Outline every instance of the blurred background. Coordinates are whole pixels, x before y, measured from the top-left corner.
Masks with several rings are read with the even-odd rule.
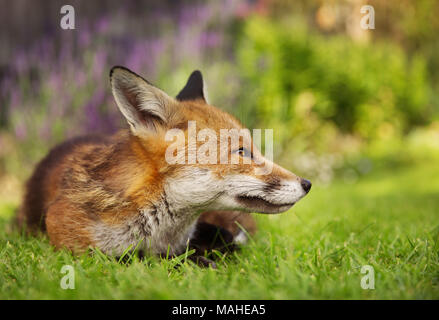
[[[140,74],[170,94],[176,95],[193,69],[201,69],[207,83],[210,103],[231,112],[250,128],[274,128],[275,161],[321,185],[329,185],[335,178],[354,184],[358,179],[374,170],[391,170],[397,166],[419,166],[439,159],[439,2],[435,0],[368,0],[306,0],[144,1],[51,1],[0,0],[0,108],[0,201],[17,204],[20,199],[23,183],[39,160],[57,143],[67,138],[86,133],[111,133],[125,126],[110,93],[108,74],[113,65],[123,65]],[[66,3],[75,8],[75,30],[62,30],[60,9]],[[362,5],[373,5],[375,12],[375,30],[363,30],[360,26]]]

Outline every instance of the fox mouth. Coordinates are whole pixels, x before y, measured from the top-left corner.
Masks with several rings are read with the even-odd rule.
[[[254,196],[246,196],[242,195],[240,196],[236,196],[236,200],[240,203],[244,205],[248,208],[256,212],[263,213],[280,213],[286,211],[292,207],[296,202],[288,203],[276,204],[262,198]]]

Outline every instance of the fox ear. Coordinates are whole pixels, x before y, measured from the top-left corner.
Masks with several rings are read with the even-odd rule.
[[[116,66],[111,69],[110,78],[112,93],[119,108],[129,124],[133,133],[139,135],[151,130],[156,131],[159,126],[165,126],[170,118],[174,99],[170,97],[161,90],[151,85],[148,81],[131,71],[123,67]]]
[[[185,86],[176,97],[178,101],[192,100],[201,99],[206,102],[206,100],[204,90],[204,85],[202,75],[200,71],[199,70],[195,70],[190,76]]]

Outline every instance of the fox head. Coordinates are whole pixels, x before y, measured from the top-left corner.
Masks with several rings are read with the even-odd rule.
[[[123,67],[114,67],[110,74],[112,91],[117,105],[129,124],[135,151],[142,165],[148,172],[146,182],[154,185],[156,197],[166,197],[167,203],[176,210],[191,212],[201,212],[207,210],[241,210],[249,212],[278,213],[286,211],[309,192],[312,183],[299,177],[263,156],[253,143],[250,133],[239,121],[229,114],[207,103],[204,92],[202,74],[195,70],[177,97],[173,98],[138,75]]]

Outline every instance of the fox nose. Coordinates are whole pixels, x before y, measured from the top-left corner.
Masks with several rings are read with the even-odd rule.
[[[305,179],[302,178],[301,181],[301,185],[305,192],[308,193],[310,191],[312,184],[309,180]]]

